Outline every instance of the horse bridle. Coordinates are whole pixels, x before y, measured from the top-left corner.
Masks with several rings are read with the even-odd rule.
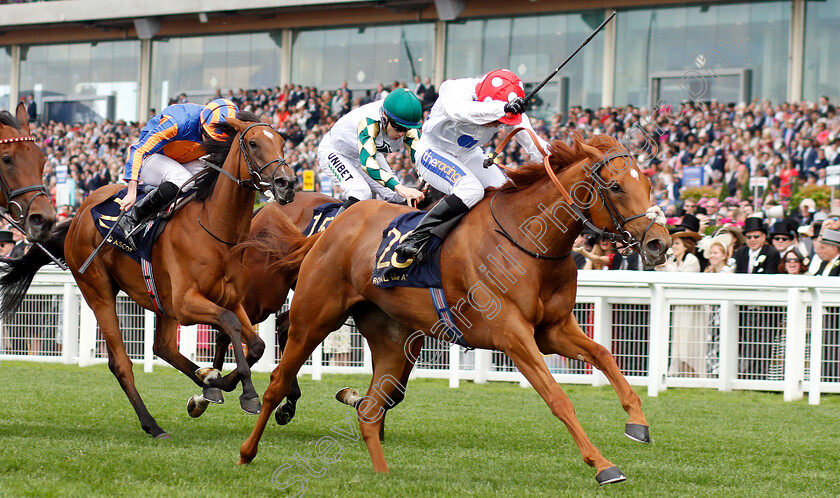
[[[252,128],[259,126],[266,126],[274,130],[268,123],[253,123],[239,134],[239,145],[249,170],[250,178],[246,180],[239,179],[223,169],[219,166],[209,162],[204,162],[205,165],[218,171],[232,180],[242,187],[249,189],[263,192],[271,188],[271,184],[262,181],[262,174],[264,170],[273,164],[277,163],[272,173],[272,179],[278,168],[289,165],[284,158],[279,157],[270,161],[258,168],[255,166],[255,162],[248,147],[246,147],[245,136]]]
[[[521,127],[515,129],[509,133],[496,149],[495,155],[490,158],[491,162],[504,148],[512,137],[517,133],[524,130],[529,133],[533,142],[538,150],[543,156],[543,164],[548,175],[574,213],[575,217],[599,236],[606,238],[614,243],[621,243],[627,250],[634,249],[641,253],[641,243],[654,224],[665,225],[664,215],[658,206],[651,207],[643,213],[633,215],[626,218],[619,212],[607,190],[610,185],[600,175],[600,169],[606,164],[614,159],[621,157],[632,158],[628,151],[619,151],[608,154],[600,161],[593,164],[589,172],[593,179],[599,197],[606,208],[614,227],[614,231],[598,227],[587,218],[573,200],[566,188],[561,184],[549,162],[550,155],[542,148],[538,139],[532,130]],[[490,201],[490,210],[493,218],[500,230],[496,230],[513,243],[517,248],[538,259],[561,259],[566,257],[570,254],[553,257],[542,255],[526,249],[516,242],[513,238],[502,226],[493,211],[493,202],[500,189]],[[651,220],[645,229],[640,240],[633,236],[625,227],[626,223],[642,217],[646,217]],[[498,166],[503,169],[511,169],[502,165]]]
[[[4,176],[0,174],[0,190],[3,194],[6,202],[6,206],[2,206],[5,211],[2,215],[20,230],[19,224],[23,222],[33,201],[39,196],[43,195],[50,199],[47,189],[43,183],[14,189],[10,189]],[[35,142],[35,138],[31,136],[23,136],[10,138],[0,140],[0,144],[5,144],[27,142]],[[30,198],[25,207],[12,199],[29,192],[38,192]],[[20,209],[20,218],[15,220],[10,209],[14,204]]]

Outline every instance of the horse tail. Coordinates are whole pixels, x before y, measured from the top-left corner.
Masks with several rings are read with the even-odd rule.
[[[293,241],[292,249],[287,256],[280,260],[277,264],[281,267],[289,271],[298,271],[305,257],[324,232],[320,232],[296,241]]]
[[[20,307],[37,272],[40,268],[52,262],[48,254],[36,246],[32,246],[21,258],[0,258],[0,318],[7,320],[13,317]],[[56,225],[53,229],[49,240],[43,244],[45,249],[58,258],[64,260],[64,244],[71,221],[67,220]]]

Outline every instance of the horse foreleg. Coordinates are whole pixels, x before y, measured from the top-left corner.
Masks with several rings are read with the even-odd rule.
[[[570,315],[564,322],[537,336],[538,343],[541,351],[546,354],[559,354],[563,356],[588,362],[603,372],[615,390],[624,409],[630,415],[624,433],[633,440],[645,443],[650,443],[649,426],[641,407],[641,401],[638,395],[631,387],[617,365],[614,358],[608,350],[588,337],[579,326],[574,315]]]
[[[263,356],[265,349],[265,343],[256,332],[250,322],[243,308],[240,305],[235,311],[236,315],[242,325],[241,334],[242,339],[248,347],[245,359],[250,368]],[[230,338],[226,335],[220,334],[217,336],[216,353],[214,359],[214,368],[221,370],[224,361],[224,357],[227,348],[231,343]],[[238,369],[233,371],[224,377],[220,384],[221,389],[228,392],[233,391],[236,387],[240,380]]]
[[[242,324],[236,313],[221,307],[207,299],[193,289],[185,294],[178,310],[178,317],[182,323],[204,323],[217,326],[227,333],[233,345],[237,365],[236,369],[243,386],[243,393],[240,397],[240,407],[247,413],[255,414],[259,412],[259,398],[254,388],[251,380],[250,369],[246,361],[241,341],[242,329]],[[223,387],[222,379],[208,379],[211,386],[216,387]]]
[[[585,463],[597,469],[596,480],[601,484],[622,481],[626,479],[623,473],[608,460],[602,456],[600,452],[588,438],[576,417],[574,408],[568,397],[554,380],[543,360],[532,333],[523,325],[520,330],[506,334],[507,343],[503,345],[502,351],[509,357],[547,404],[554,415],[564,423],[572,436],[580,451]]]
[[[240,457],[239,464],[249,464],[257,454],[259,442],[268,420],[283,398],[289,395],[292,383],[301,367],[314,350],[316,346],[322,342],[331,329],[326,327],[326,331],[313,332],[301,326],[301,337],[294,336],[294,329],[290,329],[290,338],[279,365],[272,372],[269,385],[263,396],[263,404],[258,419],[250,436],[240,447]]]

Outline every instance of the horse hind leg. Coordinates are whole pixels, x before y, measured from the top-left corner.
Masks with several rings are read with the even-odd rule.
[[[588,337],[580,327],[574,315],[570,315],[566,321],[537,337],[540,350],[546,354],[559,354],[566,357],[586,361],[602,371],[616,392],[623,408],[629,415],[628,421],[625,426],[625,435],[635,441],[645,443],[651,442],[648,422],[641,408],[641,401],[638,395],[631,387],[617,365],[614,358],[607,349]]]
[[[297,378],[296,376],[292,381],[290,393],[285,397],[285,401],[279,406],[275,412],[275,420],[280,425],[286,425],[294,418],[296,411],[296,404],[302,395]],[[278,320],[278,342],[281,352],[285,351],[290,323],[289,322],[289,316],[288,311],[279,315]]]
[[[108,350],[108,365],[110,370],[116,378],[134,409],[143,430],[152,436],[159,439],[169,439],[169,434],[160,427],[148,411],[137,390],[132,369],[132,363],[125,350],[124,343],[120,332],[116,308],[116,293],[103,294],[101,289],[113,289],[111,282],[101,282],[98,287],[91,284],[88,280],[96,275],[95,271],[86,274],[87,279],[78,279],[80,289],[86,301],[93,311]]]

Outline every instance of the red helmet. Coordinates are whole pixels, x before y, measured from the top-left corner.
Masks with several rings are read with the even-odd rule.
[[[476,86],[475,90],[478,101],[485,102],[494,100],[504,102],[509,102],[518,97],[525,98],[524,86],[519,77],[509,70],[505,69],[491,71],[484,76]],[[521,121],[521,115],[514,115],[511,119],[506,116],[499,119],[500,122],[510,125],[518,125]]]

